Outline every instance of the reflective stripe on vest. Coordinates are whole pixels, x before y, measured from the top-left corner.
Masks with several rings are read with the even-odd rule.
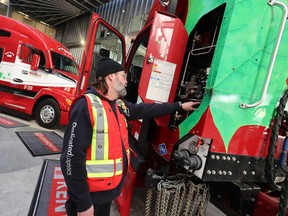
[[[114,160],[97,160],[95,161],[86,161],[86,164],[87,176],[91,178],[92,177],[111,177],[114,175]],[[122,174],[122,159],[118,159],[115,161],[116,163],[116,171],[115,175],[119,175]]]
[[[98,97],[93,94],[86,94],[89,98],[92,104],[92,111],[94,120],[92,140],[91,143],[91,160],[86,160],[86,168],[88,177],[111,177],[115,175],[119,175],[122,174],[122,158],[114,159],[109,161],[109,154],[108,131],[108,124],[106,112],[101,101]]]

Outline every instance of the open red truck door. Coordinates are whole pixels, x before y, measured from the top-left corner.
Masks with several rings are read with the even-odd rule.
[[[95,81],[97,71],[96,68],[98,61],[103,57],[108,57],[116,61],[121,64],[125,65],[125,42],[124,38],[118,31],[108,24],[101,18],[96,14],[92,13],[91,19],[87,35],[86,40],[85,46],[80,67],[80,79],[78,83],[78,94],[82,94],[86,91],[87,87]]]
[[[181,20],[178,18],[155,12],[154,17],[151,23],[146,25],[142,31],[137,35],[130,52],[127,61],[128,81],[128,91],[127,100],[134,102],[174,102],[184,55],[187,43],[188,35]],[[167,126],[169,118],[169,116],[165,116],[167,117],[154,119],[159,126]]]
[[[152,21],[145,26],[135,39],[129,53],[129,56],[126,62],[127,67],[128,79],[127,95],[126,98],[129,101],[138,103],[145,102],[174,102],[182,66],[182,62],[184,57],[188,36],[183,24],[179,18],[172,16],[156,12]],[[133,188],[135,181],[137,168],[130,164],[124,185],[121,195],[117,198],[116,203],[120,213],[123,216],[129,215],[130,209],[130,204]],[[131,133],[137,140],[137,133],[139,135],[142,121],[134,121]],[[168,126],[169,116],[165,116],[160,118],[156,118],[155,121],[159,126]]]

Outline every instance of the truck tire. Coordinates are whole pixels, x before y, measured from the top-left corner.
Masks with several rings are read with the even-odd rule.
[[[50,99],[45,99],[39,103],[36,109],[36,120],[39,125],[45,128],[51,129],[58,125],[60,118],[60,109],[58,104],[55,100],[48,98]]]

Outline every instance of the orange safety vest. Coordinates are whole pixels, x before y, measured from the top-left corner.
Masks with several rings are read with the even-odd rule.
[[[102,100],[91,92],[84,95],[87,101],[91,121],[93,129],[92,139],[90,147],[87,150],[86,162],[87,180],[90,192],[95,192],[99,191],[110,190],[118,186],[123,176],[123,165],[122,142],[124,145],[129,163],[130,159],[127,124],[125,117],[116,106],[118,121],[108,101]],[[121,100],[123,104],[125,103]]]

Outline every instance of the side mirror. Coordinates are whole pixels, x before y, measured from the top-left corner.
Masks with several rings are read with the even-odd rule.
[[[36,54],[33,54],[32,59],[31,66],[31,70],[38,70],[39,66],[40,59],[40,55]]]

